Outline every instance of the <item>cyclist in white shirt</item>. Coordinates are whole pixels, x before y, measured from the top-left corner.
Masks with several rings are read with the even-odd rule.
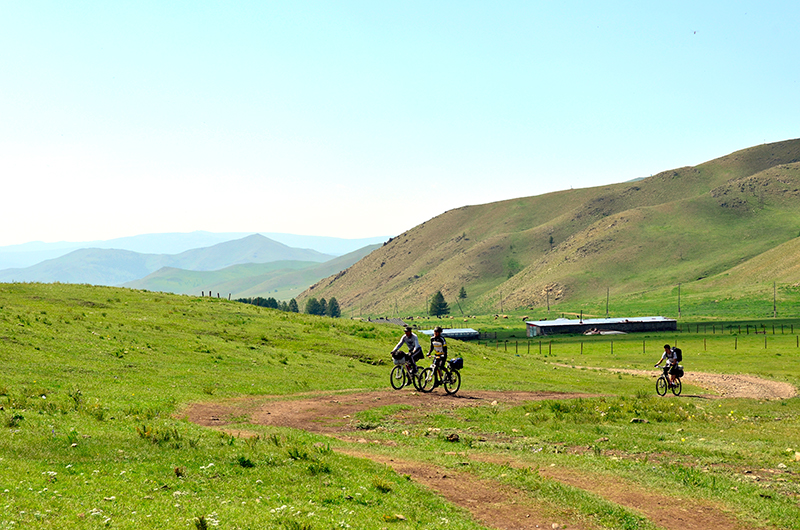
[[[413,375],[417,370],[417,366],[415,361],[415,357],[421,358],[422,350],[417,335],[413,333],[412,329],[409,325],[404,328],[404,334],[391,352],[393,356],[405,345],[408,350],[407,358],[410,365],[410,371]]]

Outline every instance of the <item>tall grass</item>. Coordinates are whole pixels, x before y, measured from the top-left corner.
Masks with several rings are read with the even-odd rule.
[[[187,403],[251,396],[377,389],[388,387],[389,351],[400,335],[395,327],[291,314],[221,300],[77,285],[0,284],[0,430],[0,527],[165,527],[384,528],[390,519],[412,527],[436,526],[444,517],[452,528],[481,528],[468,514],[382,466],[336,453],[348,442],[293,430],[250,425],[245,413],[233,418],[232,432],[248,432],[246,439],[188,423],[181,411]],[[618,528],[650,528],[643,518],[593,495],[522,473],[502,472],[495,464],[467,465],[472,454],[506,455],[531,467],[560,466],[599,473],[612,482],[616,476],[671,495],[697,495],[726,507],[745,521],[796,529],[800,516],[797,506],[800,401],[715,400],[700,396],[709,392],[686,385],[683,398],[656,398],[651,378],[587,370],[579,366],[648,368],[658,358],[662,341],[680,343],[688,370],[747,372],[797,383],[797,349],[790,335],[765,335],[724,334],[688,333],[615,338],[613,355],[608,341],[567,336],[553,341],[550,351],[515,352],[452,340],[451,353],[465,358],[463,396],[478,389],[583,392],[603,397],[510,404],[469,401],[472,406],[414,409],[379,404],[353,418],[354,437],[382,442],[368,445],[370,451],[463,470],[488,479],[507,481],[566,517]]]

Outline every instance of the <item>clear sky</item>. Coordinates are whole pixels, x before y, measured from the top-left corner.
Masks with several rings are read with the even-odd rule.
[[[621,182],[682,166],[697,164],[754,145],[800,137],[800,1],[503,1],[291,1],[74,1],[0,0],[0,246],[31,241],[81,241],[162,232],[278,232],[351,238],[395,235],[451,208],[560,190]]]

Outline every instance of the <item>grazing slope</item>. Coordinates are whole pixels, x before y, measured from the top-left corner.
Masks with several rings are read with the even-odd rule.
[[[747,273],[736,274],[734,268],[771,262],[766,252],[781,253],[791,263],[798,247],[791,243],[800,231],[800,139],[749,148],[697,166],[666,171],[640,181],[547,194],[451,210],[405,232],[342,273],[320,281],[300,297],[336,297],[344,308],[358,307],[365,313],[419,312],[437,289],[452,303],[463,285],[468,293],[467,307],[471,312],[496,311],[504,304],[506,310],[604,298],[609,287],[618,296],[631,296],[642,291],[697,281],[730,271],[732,280],[747,281]],[[782,279],[800,281],[799,271],[782,269]]]

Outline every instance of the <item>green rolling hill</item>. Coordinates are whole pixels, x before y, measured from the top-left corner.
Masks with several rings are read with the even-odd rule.
[[[197,271],[181,269],[173,267],[165,267],[138,280],[128,282],[123,286],[145,290],[197,295],[210,292],[225,297],[229,295],[233,298],[267,296],[279,299],[290,299],[320,279],[345,269],[364,257],[381,245],[370,245],[358,250],[322,263],[310,261],[284,260],[265,263],[250,263],[233,265],[216,271]]]
[[[542,308],[548,305],[588,307],[612,293],[619,299],[640,297],[642,293],[670,289],[679,283],[701,287],[713,284],[730,291],[729,296],[737,296],[740,284],[752,282],[754,273],[780,260],[794,264],[800,257],[795,239],[800,235],[800,139],[751,147],[699,165],[666,171],[645,179],[613,185],[565,191],[455,209],[438,216],[399,235],[342,273],[323,279],[299,297],[336,297],[343,308],[357,307],[366,314],[420,313],[430,296],[439,289],[451,303],[463,285],[469,295],[462,307],[471,312]],[[763,274],[763,281],[799,282],[800,272],[796,267],[782,267]]]

